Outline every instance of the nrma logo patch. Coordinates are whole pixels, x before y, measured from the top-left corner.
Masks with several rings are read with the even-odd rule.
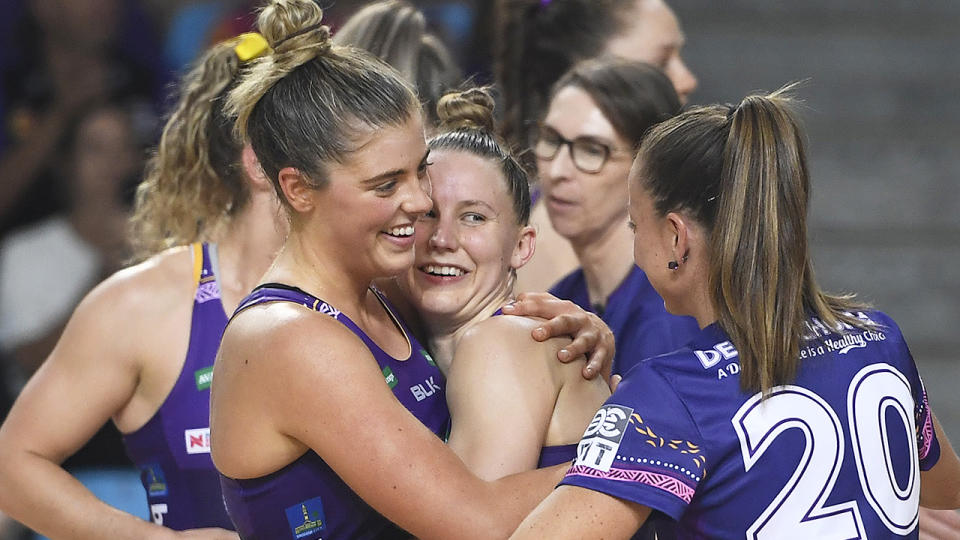
[[[189,429],[184,431],[186,450],[188,454],[210,453],[210,428],[199,428],[197,429]]]
[[[320,497],[316,497],[287,508],[285,511],[292,534],[295,539],[302,539],[323,531],[326,527],[322,503]]]

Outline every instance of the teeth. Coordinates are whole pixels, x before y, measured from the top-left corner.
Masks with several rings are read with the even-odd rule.
[[[462,269],[450,266],[432,265],[427,265],[423,268],[428,274],[447,276],[460,276],[464,273]]]
[[[399,237],[406,237],[414,235],[414,226],[404,226],[402,227],[397,227],[389,230],[388,234]]]

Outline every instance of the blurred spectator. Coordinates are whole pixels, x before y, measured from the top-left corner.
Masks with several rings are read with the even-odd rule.
[[[336,44],[353,46],[370,52],[396,69],[415,87],[431,125],[437,125],[436,105],[442,95],[462,84],[462,74],[448,49],[438,37],[428,32],[426,20],[423,13],[406,0],[385,0],[367,5],[350,17],[334,35],[333,40]]]
[[[168,75],[150,22],[134,0],[0,0],[4,20],[0,25],[0,70],[3,79],[0,88],[0,112],[4,121],[0,136],[0,234],[62,209],[65,202],[52,195],[60,189],[54,183],[54,170],[60,160],[62,137],[79,115],[95,104],[110,102],[128,104],[137,132],[154,130]]]
[[[11,233],[0,245],[0,344],[25,376],[31,374],[49,353],[78,300],[97,282],[120,267],[126,254],[124,238],[128,207],[124,194],[130,192],[143,165],[142,153],[136,142],[130,113],[116,106],[104,105],[93,109],[79,121],[65,157],[66,163],[56,184],[65,186],[70,203],[67,210]]]

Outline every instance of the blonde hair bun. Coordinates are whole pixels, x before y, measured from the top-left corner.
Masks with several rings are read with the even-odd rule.
[[[312,0],[272,0],[258,13],[257,26],[277,56],[301,51],[314,55],[322,54],[330,49],[331,45],[329,26],[322,25],[323,11],[317,3]]]
[[[454,131],[458,129],[479,129],[494,133],[494,108],[495,102],[487,87],[473,88],[465,91],[448,93],[441,98],[437,105],[437,112],[441,131]]]

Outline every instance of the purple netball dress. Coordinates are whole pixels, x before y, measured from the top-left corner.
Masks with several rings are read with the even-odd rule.
[[[767,395],[740,390],[738,351],[718,324],[709,325],[684,350],[644,360],[631,370],[591,423],[581,441],[577,460],[561,483],[594,490],[649,507],[673,523],[659,538],[769,538],[788,539],[917,538],[920,472],[931,468],[939,459],[939,445],[933,429],[926,394],[915,365],[897,325],[885,314],[874,311],[855,315],[876,324],[872,330],[831,328],[812,318],[799,351],[800,367],[794,383],[772,388]]]
[[[215,273],[215,245],[194,244],[194,279],[196,286],[188,351],[179,377],[163,404],[150,420],[141,428],[123,437],[128,456],[140,470],[153,522],[177,530],[205,527],[233,528],[225,509],[220,489],[219,478],[211,459],[209,441],[209,400],[213,363],[227,321]]]
[[[281,469],[266,476],[252,479],[233,479],[221,475],[221,484],[228,511],[243,540],[314,540],[385,538],[408,536],[367,504],[311,449],[303,455]],[[445,437],[449,426],[449,416],[445,396],[445,380],[430,356],[392,311],[382,296],[374,290],[384,307],[406,334],[411,346],[410,358],[399,360],[388,355],[351,320],[334,307],[302,290],[281,284],[270,283],[259,287],[242,302],[236,313],[262,303],[283,301],[296,303],[336,319],[361,339],[370,350],[382,371],[386,383],[400,402],[437,436]]]

